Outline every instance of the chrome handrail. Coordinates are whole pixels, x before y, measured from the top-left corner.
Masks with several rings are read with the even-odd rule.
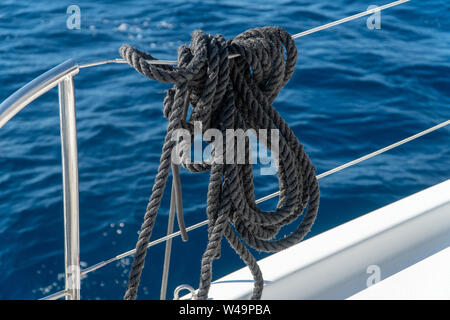
[[[40,96],[53,88],[61,82],[65,77],[72,77],[79,73],[79,66],[71,59],[69,59],[36,78],[15,92],[0,104],[0,129],[13,117],[30,103]]]
[[[64,297],[68,300],[80,300],[80,280],[81,276],[80,259],[79,230],[79,201],[78,178],[78,166],[75,98],[73,78],[80,71],[77,63],[69,59],[33,80],[8,97],[0,106],[0,128],[33,101],[53,88],[58,85],[58,89],[60,113],[60,126],[62,161],[64,216],[65,252],[65,290],[51,295],[49,299],[56,299]]]

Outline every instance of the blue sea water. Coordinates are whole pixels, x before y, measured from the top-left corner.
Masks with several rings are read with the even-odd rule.
[[[381,29],[368,29],[363,18],[296,40],[300,55],[295,73],[274,104],[299,138],[320,173],[425,129],[450,118],[450,2],[440,0],[416,1],[381,12]],[[17,1],[3,0],[0,4],[0,101],[40,74],[69,58],[82,63],[119,57],[118,48],[126,42],[162,59],[176,59],[177,46],[189,42],[191,32],[196,29],[230,38],[249,28],[268,25],[281,25],[292,34],[366,10],[369,5],[382,5],[388,1],[337,0],[267,1],[78,1]],[[166,126],[162,113],[162,102],[167,85],[148,80],[123,63],[84,69],[75,77],[78,130],[82,267],[88,266],[134,248],[156,171]],[[57,93],[56,88],[31,104],[0,130],[0,299],[36,299],[64,288],[64,259],[60,147]],[[450,177],[449,127],[443,129],[358,165],[320,180],[321,202],[318,218],[308,238]],[[174,287],[183,283],[198,286],[200,260],[207,241],[207,231],[204,227],[190,233],[190,241],[184,244],[179,238],[174,239],[168,292],[171,299]],[[82,282],[82,299],[122,299],[133,258],[129,257],[86,276]],[[208,174],[192,174],[182,169],[185,218],[188,226],[204,220]],[[164,246],[159,244],[149,250],[139,292],[140,299],[159,299]],[[244,265],[224,241],[222,256],[214,265],[214,280]],[[277,191],[276,176],[256,176],[256,198]],[[166,233],[169,199],[167,191],[151,239],[161,238]],[[77,4],[81,11],[81,29],[67,29],[67,6]],[[265,208],[274,207],[276,199],[263,204]],[[255,252],[258,259],[267,255]]]

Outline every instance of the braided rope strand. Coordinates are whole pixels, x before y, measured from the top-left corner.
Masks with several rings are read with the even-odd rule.
[[[192,172],[210,171],[206,211],[209,221],[208,242],[201,260],[201,268],[197,299],[207,299],[212,279],[212,267],[214,260],[219,259],[221,242],[224,237],[249,268],[254,279],[253,299],[260,299],[263,291],[264,280],[255,258],[245,244],[258,251],[277,252],[298,243],[310,230],[315,220],[319,205],[319,187],[315,174],[315,169],[301,144],[288,125],[272,105],[277,96],[293,74],[297,59],[297,49],[291,36],[281,27],[264,27],[245,31],[232,40],[226,40],[220,35],[213,36],[194,30],[190,46],[180,46],[178,53],[178,67],[150,64],[146,60],[156,59],[148,54],[126,45],[121,46],[119,53],[136,70],[149,78],[174,85],[167,93],[164,103],[164,115],[169,121],[157,174],[136,245],[136,250],[124,299],[136,299],[140,279],[144,265],[147,247],[159,208],[170,169],[172,151],[176,143],[170,139],[177,128],[187,129],[193,142],[195,121],[201,121],[202,133],[211,128],[218,129],[223,137],[223,154],[219,155],[213,143],[211,159],[201,162],[190,162],[189,142],[181,139],[180,157],[182,166]],[[257,132],[262,129],[275,130],[280,134],[276,142],[257,134],[257,139],[276,155],[280,193],[278,204],[274,210],[264,211],[258,208],[254,195],[253,170],[250,160],[250,143],[247,135],[245,139],[245,163],[237,163],[237,145],[228,150],[229,129]],[[275,238],[280,229],[298,219],[306,211],[296,230],[280,240]],[[192,108],[191,117],[186,121],[183,117],[183,110],[186,100]],[[222,163],[217,160],[220,155],[224,160],[232,150],[234,155],[233,163]],[[229,61],[229,55],[240,54],[237,58]]]

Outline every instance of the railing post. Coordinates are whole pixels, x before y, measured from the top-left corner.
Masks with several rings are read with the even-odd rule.
[[[78,166],[77,143],[76,120],[74,84],[72,76],[68,76],[59,83],[58,87],[60,111],[60,130],[61,138],[62,160],[64,218],[65,254],[65,290],[70,294],[66,296],[66,300],[80,300],[80,255],[79,232],[79,202],[78,179]]]

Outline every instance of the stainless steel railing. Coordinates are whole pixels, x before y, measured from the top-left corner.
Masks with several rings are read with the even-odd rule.
[[[0,106],[0,128],[4,126],[7,122],[34,100],[58,85],[58,89],[60,113],[60,127],[62,158],[63,192],[64,210],[65,256],[65,290],[54,295],[54,299],[64,297],[68,300],[80,300],[80,280],[81,276],[79,234],[79,201],[78,178],[78,165],[75,98],[73,78],[79,71],[79,66],[72,60],[67,60],[33,80],[6,99]]]

